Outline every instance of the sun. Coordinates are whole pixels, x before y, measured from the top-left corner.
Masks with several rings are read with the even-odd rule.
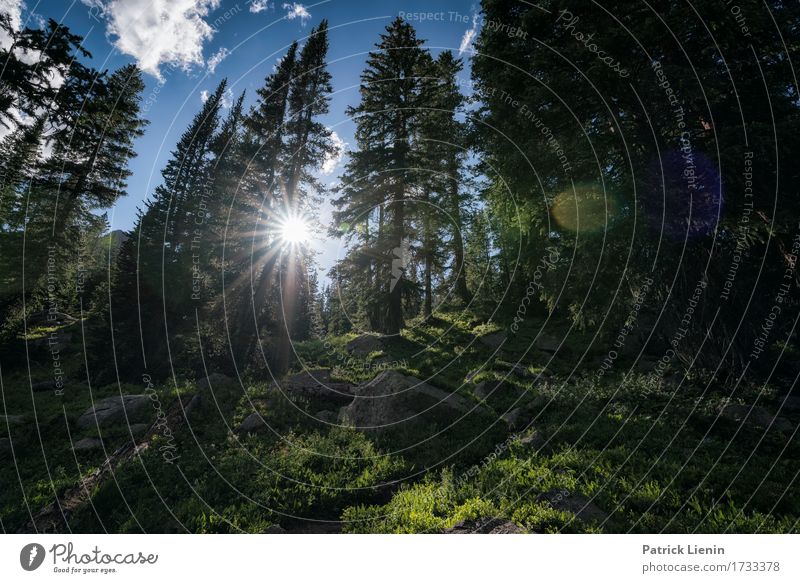
[[[310,237],[310,228],[307,220],[301,216],[290,216],[281,221],[278,230],[278,235],[280,239],[284,244],[293,245],[299,245],[307,242]]]

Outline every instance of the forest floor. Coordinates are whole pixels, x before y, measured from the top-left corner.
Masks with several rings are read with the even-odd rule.
[[[670,370],[656,374],[655,359],[623,355],[602,375],[603,352],[585,353],[588,339],[572,334],[561,347],[557,336],[537,336],[541,321],[513,331],[460,312],[414,323],[395,339],[349,335],[295,344],[297,364],[289,379],[235,381],[214,373],[202,382],[115,384],[100,387],[68,382],[61,396],[46,386],[49,353],[30,352],[42,365],[2,371],[0,522],[3,531],[146,532],[796,532],[800,513],[797,478],[800,465],[798,398],[777,387],[750,383],[727,384]],[[405,386],[407,421],[379,429],[353,429],[348,417],[364,411],[350,404],[370,391],[369,380],[380,377]],[[94,402],[118,395],[147,395],[150,406],[138,409],[141,425],[130,418],[88,427],[78,419]],[[79,378],[83,361],[67,353],[80,354],[80,322],[61,329],[68,378]],[[303,381],[303,370],[337,389],[330,394]],[[424,399],[448,394],[447,407],[426,406]]]

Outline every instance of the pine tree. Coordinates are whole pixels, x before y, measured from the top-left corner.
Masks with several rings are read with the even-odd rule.
[[[414,187],[415,161],[412,141],[424,102],[421,90],[422,83],[418,75],[425,53],[413,27],[399,17],[387,29],[375,51],[369,54],[366,70],[361,74],[361,104],[348,109],[348,115],[356,120],[357,151],[351,153],[339,191],[335,220],[345,227],[352,240],[354,232],[360,234],[361,243],[348,260],[363,265],[364,282],[373,289],[372,299],[382,308],[373,323],[385,333],[397,333],[404,325],[402,293],[409,288],[403,278],[405,259],[402,255],[407,248],[408,200]],[[354,229],[355,225],[362,225],[364,230]],[[376,230],[370,231],[372,221]]]

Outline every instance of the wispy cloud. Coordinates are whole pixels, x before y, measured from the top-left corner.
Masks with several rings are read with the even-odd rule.
[[[326,156],[321,169],[322,174],[327,175],[331,174],[334,172],[341,161],[345,153],[347,144],[345,143],[335,131],[331,130],[331,137],[335,150],[327,155]]]
[[[307,21],[311,16],[306,7],[298,3],[286,3],[282,6],[287,12],[287,19],[292,20],[299,18],[303,27]]]
[[[249,11],[252,13],[259,13],[273,8],[274,5],[266,0],[252,0],[249,7]]]
[[[214,74],[218,65],[228,56],[229,56],[230,52],[227,48],[222,47],[208,59],[207,64],[207,68],[210,74]]]
[[[459,55],[463,54],[464,52],[473,50],[474,39],[477,33],[479,23],[478,14],[473,13],[472,23],[471,27],[464,32],[459,48]]]

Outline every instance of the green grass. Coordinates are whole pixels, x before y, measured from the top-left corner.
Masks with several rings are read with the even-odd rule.
[[[341,521],[346,532],[440,532],[462,521],[496,515],[534,532],[794,532],[800,512],[797,479],[800,449],[792,435],[717,418],[718,410],[730,397],[731,387],[694,377],[680,386],[642,374],[597,376],[585,365],[570,377],[586,338],[578,339],[555,359],[533,350],[522,362],[534,376],[545,368],[552,376],[546,381],[507,375],[537,333],[533,323],[510,337],[495,362],[486,363],[493,350],[475,339],[503,328],[471,314],[442,314],[430,323],[413,322],[402,336],[364,359],[350,359],[344,348],[354,335],[298,344],[299,362],[308,367],[329,367],[338,379],[358,382],[372,377],[378,369],[363,366],[389,359],[396,369],[479,402],[471,392],[476,382],[504,380],[505,385],[483,402],[490,415],[470,417],[431,438],[448,420],[432,418],[427,423],[377,435],[318,423],[310,417],[322,406],[300,399],[290,401],[262,380],[204,395],[204,408],[175,435],[178,463],[165,463],[156,444],[126,463],[92,493],[91,501],[70,519],[74,532],[260,532],[273,524],[298,529],[306,520]],[[0,475],[0,515],[4,531],[15,532],[37,511],[104,462],[103,451],[72,452],[69,441],[98,434],[97,430],[77,431],[73,421],[94,400],[120,392],[116,384],[90,389],[85,385],[68,385],[62,397],[50,391],[30,393],[26,369],[3,370],[3,400],[8,414],[24,414],[26,423],[10,427],[17,458],[2,460],[7,470]],[[548,442],[538,451],[509,438],[509,429],[494,419],[521,404],[526,405],[533,429]],[[742,383],[732,400],[776,410],[776,390]],[[604,518],[580,520],[567,507],[550,504],[546,495],[559,492],[572,500],[590,500]],[[256,408],[273,430],[239,437],[230,430]],[[158,396],[166,409],[178,395],[197,391],[193,384],[181,382],[179,387],[157,386]],[[126,427],[102,433],[111,451],[127,440]],[[80,378],[81,359],[64,357],[69,378]],[[46,379],[47,363],[39,353],[34,381]],[[122,385],[122,393],[143,393],[144,385]],[[78,351],[79,335],[73,332],[72,352]],[[481,367],[470,383],[464,377]]]

